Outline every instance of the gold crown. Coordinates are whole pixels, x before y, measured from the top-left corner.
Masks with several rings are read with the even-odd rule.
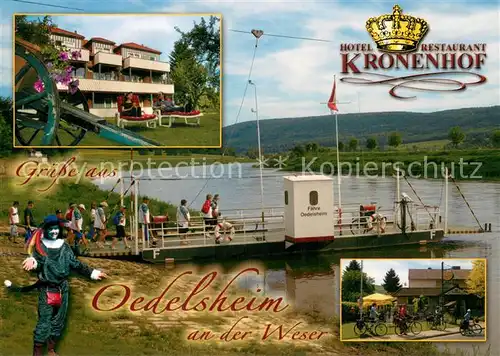
[[[415,50],[420,42],[428,31],[428,25],[425,20],[408,15],[402,15],[402,8],[398,5],[393,6],[393,13],[370,18],[366,23],[366,28],[377,45],[378,50],[389,52],[409,52]]]

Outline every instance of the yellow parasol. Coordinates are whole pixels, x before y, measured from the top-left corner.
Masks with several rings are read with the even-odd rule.
[[[366,306],[375,303],[378,305],[384,305],[391,304],[396,298],[390,295],[386,295],[378,293],[376,293],[363,297],[363,305]]]

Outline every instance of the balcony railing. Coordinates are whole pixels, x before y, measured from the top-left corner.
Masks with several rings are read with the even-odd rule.
[[[173,84],[172,79],[152,78],[148,77],[121,75],[116,73],[110,72],[112,73],[92,73],[92,79],[100,80],[117,81],[129,82],[142,83],[165,84]]]
[[[122,56],[120,55],[107,53],[105,52],[97,52],[94,58],[94,64],[104,64],[116,66],[122,66]]]
[[[143,59],[139,58],[129,57],[124,59],[123,64],[123,68],[135,68],[148,70],[160,72],[170,72],[170,64],[166,62],[156,61]]]

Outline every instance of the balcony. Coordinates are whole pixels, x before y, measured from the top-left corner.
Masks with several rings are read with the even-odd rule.
[[[121,66],[122,64],[122,57],[121,55],[113,54],[102,52],[97,52],[94,58],[94,64],[102,64],[116,66]]]
[[[107,80],[87,79],[79,79],[79,89],[83,92],[95,92],[118,93],[123,93],[132,92],[138,94],[151,94],[161,92],[168,94],[174,94],[174,84],[169,84],[136,82]],[[59,84],[57,86],[59,90],[67,90],[66,86]]]
[[[170,64],[165,62],[155,61],[138,58],[129,57],[124,60],[123,68],[134,68],[147,70],[161,72],[170,72]]]

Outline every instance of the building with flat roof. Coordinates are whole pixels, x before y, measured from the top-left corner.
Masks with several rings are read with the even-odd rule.
[[[73,76],[79,80],[79,88],[86,97],[91,113],[103,117],[113,117],[117,111],[117,97],[131,91],[139,97],[141,106],[146,113],[152,113],[153,96],[162,91],[168,97],[173,97],[174,87],[170,77],[170,63],[161,61],[161,51],[133,42],[118,44],[110,39],[99,37],[93,37],[87,40],[82,34],[59,28],[52,27],[50,37],[56,46],[66,47],[70,51],[80,51],[82,57],[70,60],[74,68]],[[66,86],[58,84],[58,90],[67,90]]]

